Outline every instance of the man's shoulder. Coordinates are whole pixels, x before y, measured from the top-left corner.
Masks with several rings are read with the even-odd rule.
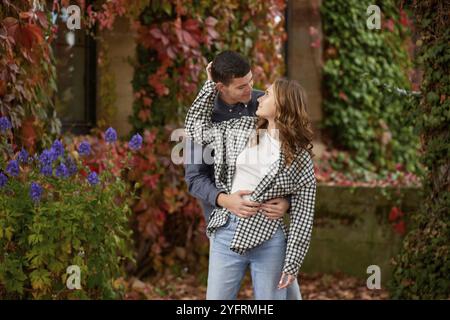
[[[251,100],[248,105],[250,108],[252,112],[250,113],[254,114],[258,105],[259,104],[257,99],[263,95],[264,95],[264,92],[260,90],[256,89],[253,89],[252,92],[252,96]]]
[[[264,95],[264,91],[262,91],[257,89],[253,89],[252,92],[252,98],[250,103],[255,105],[259,104],[258,103],[257,99],[263,95]]]
[[[257,89],[253,89],[252,92],[252,98],[259,98],[260,96],[264,95],[264,91]]]

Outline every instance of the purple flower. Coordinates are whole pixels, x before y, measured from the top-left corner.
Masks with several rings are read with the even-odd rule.
[[[53,172],[53,169],[51,164],[49,165],[46,164],[42,166],[40,172],[42,174],[45,176],[49,177],[52,176]]]
[[[86,156],[90,155],[91,151],[91,147],[89,143],[86,141],[82,141],[78,148],[79,155]]]
[[[52,164],[57,158],[55,150],[52,147],[51,149],[47,149],[43,151],[39,157],[39,161],[43,166],[47,165],[47,166]]]
[[[25,150],[27,149],[21,148],[23,149],[19,152],[18,159],[21,164],[24,164],[28,162],[28,159],[29,155],[27,151]]]
[[[40,199],[42,195],[43,191],[42,187],[38,184],[32,181],[30,191],[30,195],[31,199],[35,202],[38,202]]]
[[[143,140],[142,136],[139,133],[134,135],[133,136],[130,141],[128,145],[130,146],[128,147],[134,151],[135,151],[141,148]]]
[[[117,134],[115,130],[111,127],[107,129],[105,133],[105,139],[108,143],[112,143],[116,141],[117,139]]]
[[[7,176],[4,174],[0,172],[0,188],[2,188],[7,184],[8,180]]]
[[[56,168],[55,175],[58,177],[66,178],[70,175],[69,174],[67,167],[66,168],[65,164],[61,164]]]
[[[4,116],[0,118],[0,131],[3,133],[8,130],[12,128],[11,122],[9,121],[8,117]]]
[[[19,174],[19,165],[17,160],[10,160],[6,168],[6,171],[9,175],[14,176],[18,176]]]
[[[65,164],[68,170],[69,177],[77,173],[78,169],[77,166],[75,162],[72,158],[68,156],[65,161]]]
[[[89,183],[92,185],[95,185],[99,183],[99,181],[98,176],[96,172],[91,172],[88,176],[87,178]]]
[[[57,140],[55,140],[51,148],[54,152],[55,158],[56,156],[55,160],[59,157],[64,155],[64,147],[61,141]]]

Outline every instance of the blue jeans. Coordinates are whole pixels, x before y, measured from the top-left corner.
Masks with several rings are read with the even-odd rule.
[[[301,300],[301,296],[298,283],[297,280],[287,288],[283,289],[278,289],[277,287],[281,277],[284,262],[286,246],[286,237],[280,227],[271,239],[254,248],[247,251],[243,256],[230,250],[229,247],[235,232],[238,220],[237,216],[230,214],[227,223],[223,226],[217,229],[210,239],[210,250],[208,280],[207,291],[207,300],[235,300],[241,285],[242,280],[249,265],[253,284],[254,298],[257,300]]]

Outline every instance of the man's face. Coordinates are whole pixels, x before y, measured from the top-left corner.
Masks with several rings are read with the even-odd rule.
[[[248,74],[243,77],[239,78],[235,78],[226,86],[220,82],[217,84],[217,88],[223,95],[227,97],[228,100],[234,103],[238,103],[239,102],[243,103],[247,103],[251,100],[253,84],[253,78],[251,70]]]

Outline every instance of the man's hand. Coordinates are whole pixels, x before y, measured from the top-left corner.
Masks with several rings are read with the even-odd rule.
[[[252,191],[244,190],[239,190],[229,195],[224,193],[219,194],[217,198],[217,203],[218,205],[227,209],[239,217],[243,218],[247,218],[252,216],[256,214],[260,207],[260,203],[247,200],[243,199],[243,195],[248,195],[252,193]]]
[[[289,202],[284,198],[275,198],[277,199],[273,199],[266,202],[261,205],[261,209],[263,210],[263,214],[271,220],[282,218],[289,208]]]
[[[214,80],[212,79],[211,70],[213,61],[212,63],[212,61],[210,62],[209,63],[206,68],[207,76],[208,80],[212,80],[210,81]]]

